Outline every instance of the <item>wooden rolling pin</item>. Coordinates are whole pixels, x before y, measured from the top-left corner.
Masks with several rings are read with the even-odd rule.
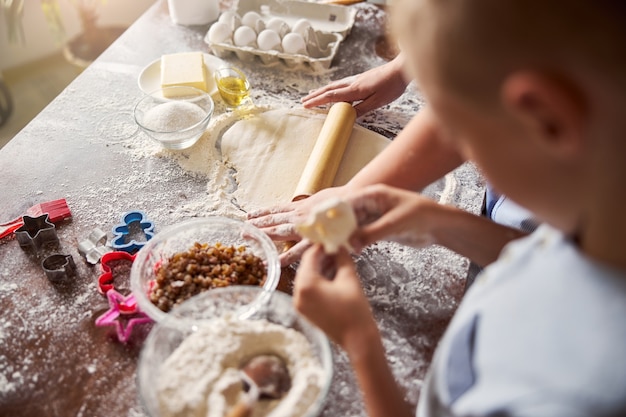
[[[348,142],[351,135],[356,117],[356,111],[350,103],[338,102],[331,106],[313,149],[308,159],[300,179],[296,187],[292,201],[297,201],[308,197],[320,190],[332,186]]]

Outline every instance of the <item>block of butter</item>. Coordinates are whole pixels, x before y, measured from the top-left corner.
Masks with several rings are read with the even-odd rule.
[[[197,88],[207,92],[207,84],[206,71],[202,52],[183,52],[185,53],[166,54],[161,57],[161,88],[172,86],[188,86]]]

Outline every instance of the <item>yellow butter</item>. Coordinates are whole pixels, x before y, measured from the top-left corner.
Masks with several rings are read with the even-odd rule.
[[[187,52],[183,53],[169,54],[161,56],[161,88],[173,86],[185,86],[194,87],[207,92],[207,82],[206,73],[203,55],[201,52]]]

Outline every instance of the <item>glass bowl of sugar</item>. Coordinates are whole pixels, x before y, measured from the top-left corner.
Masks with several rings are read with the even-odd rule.
[[[135,121],[146,134],[167,149],[176,150],[185,149],[195,144],[205,132],[214,110],[214,103],[209,94],[197,88],[184,86],[173,86],[159,89],[148,94],[141,99],[135,107],[134,112]]]

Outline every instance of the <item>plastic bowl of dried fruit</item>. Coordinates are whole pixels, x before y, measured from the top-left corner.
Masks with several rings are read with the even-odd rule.
[[[261,317],[242,319],[240,315],[263,294],[263,288],[246,286],[233,286],[205,292],[184,302],[153,327],[142,348],[138,364],[137,379],[139,398],[149,417],[192,416],[229,416],[241,407],[251,407],[253,412],[247,415],[275,417],[313,417],[320,414],[325,404],[333,374],[333,360],[329,341],[325,334],[309,322],[294,309],[291,296],[279,291],[273,292]],[[264,395],[258,398],[250,380],[265,385]],[[270,381],[277,381],[276,388],[267,392]],[[262,364],[276,364],[276,368],[264,368]]]
[[[203,292],[235,285],[247,285],[255,287],[261,287],[270,292],[276,290],[280,277],[280,265],[275,245],[264,232],[246,222],[219,216],[213,216],[188,220],[171,226],[154,235],[138,252],[130,273],[131,288],[140,309],[157,322],[162,320],[182,302]]]
[[[157,90],[145,95],[136,105],[134,109],[134,118],[139,127],[150,137],[167,149],[178,150],[185,149],[195,144],[205,132],[214,111],[214,102],[209,94],[197,88],[185,86],[171,86]]]

